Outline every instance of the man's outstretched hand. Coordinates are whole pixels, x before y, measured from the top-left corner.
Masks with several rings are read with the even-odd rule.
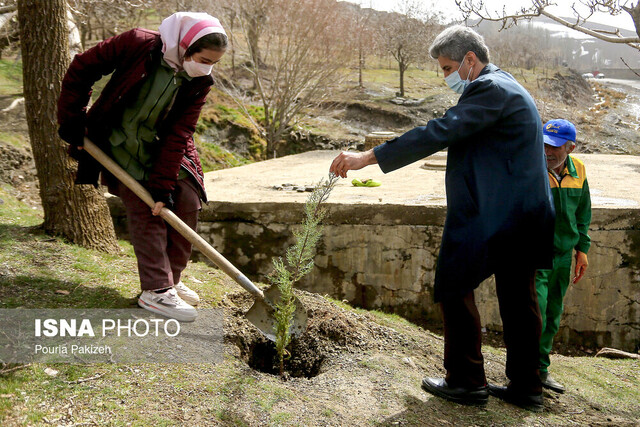
[[[346,152],[341,152],[333,161],[330,167],[330,172],[346,179],[348,170],[358,170],[366,166],[377,163],[377,160],[372,149],[362,153]]]

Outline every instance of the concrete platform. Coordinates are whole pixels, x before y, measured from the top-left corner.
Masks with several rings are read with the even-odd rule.
[[[328,176],[329,166],[339,151],[314,151],[234,168],[206,173],[205,179],[207,191],[211,202],[255,203],[300,203],[306,200],[306,194],[293,191],[277,191],[272,187],[284,184],[311,185]],[[330,197],[330,204],[384,204],[417,206],[445,206],[444,168],[446,164],[446,152],[441,152],[406,167],[385,175],[376,164],[357,171],[350,171],[347,179],[341,179]],[[574,155],[585,162],[594,207],[621,208],[640,208],[640,191],[635,188],[640,182],[640,157],[631,156],[578,153]],[[369,188],[354,187],[350,184],[353,178],[372,178],[382,182],[381,187]]]

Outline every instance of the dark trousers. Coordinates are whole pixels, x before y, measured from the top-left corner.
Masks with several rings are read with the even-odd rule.
[[[109,186],[109,191],[121,198],[125,207],[130,237],[136,255],[141,286],[142,290],[153,290],[166,288],[178,283],[182,272],[186,266],[191,255],[192,245],[159,216],[153,216],[150,208],[136,195],[123,184],[119,182]],[[173,212],[192,229],[196,229],[201,204],[197,191],[188,178],[179,180],[173,193],[174,205]]]
[[[528,394],[541,394],[541,386],[538,369],[539,359],[539,344],[541,332],[541,317],[538,305],[535,283],[535,271],[521,272],[515,269],[495,272],[496,287],[504,333],[504,339],[507,350],[506,375],[510,382],[509,388]],[[473,291],[462,296],[450,298],[441,303],[444,322],[445,352],[444,357],[444,365],[447,372],[446,380],[451,386],[472,387],[480,387],[486,384],[481,347],[481,323]]]

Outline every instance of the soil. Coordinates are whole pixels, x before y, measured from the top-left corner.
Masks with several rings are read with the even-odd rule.
[[[328,369],[337,361],[331,356],[343,353],[351,354],[376,349],[395,349],[400,346],[409,344],[406,338],[399,335],[395,330],[376,324],[370,314],[357,314],[339,307],[319,295],[303,291],[296,291],[297,298],[306,310],[308,317],[307,329],[301,335],[293,339],[290,348],[291,357],[285,360],[285,370],[289,376],[311,378]],[[226,296],[223,306],[228,310],[229,316],[225,318],[225,338],[227,342],[235,344],[239,351],[239,357],[253,368],[263,372],[274,374],[279,372],[274,345],[246,320],[244,314],[254,301],[245,293],[234,293]]]
[[[486,412],[470,407],[460,406],[435,398],[420,390],[421,376],[444,376],[442,337],[424,329],[402,322],[390,323],[380,316],[362,310],[354,311],[341,307],[319,295],[297,290],[296,294],[309,315],[307,331],[292,343],[292,357],[285,362],[286,375],[279,383],[298,397],[287,402],[287,409],[296,413],[314,414],[330,405],[333,417],[330,422],[324,420],[316,425],[359,425],[366,419],[380,425],[501,425],[514,423],[520,425],[563,425],[567,422],[578,425],[635,425],[634,419],[623,413],[603,415],[602,406],[571,392],[561,395],[545,391],[545,418],[532,417],[522,418],[526,413],[490,398]],[[251,299],[244,293],[231,293],[226,296],[222,305],[225,310],[225,339],[232,354],[260,373],[260,378],[278,378],[273,356],[275,352],[273,344],[261,335],[242,315],[251,306]],[[506,383],[504,352],[484,348],[486,376],[489,382],[500,384]],[[249,405],[239,400],[234,408],[235,414],[249,424],[253,424]],[[553,355],[554,364],[575,363],[568,360],[581,360]]]
[[[375,350],[396,350],[402,347],[407,347],[412,351],[428,352],[434,348],[417,345],[414,341],[409,347],[409,341],[394,329],[377,324],[374,316],[368,313],[358,314],[341,308],[319,295],[296,289],[297,298],[307,312],[308,322],[305,332],[298,337],[294,338],[289,349],[292,356],[284,361],[286,376],[312,378],[325,370],[332,365],[332,355]],[[253,300],[246,292],[228,294],[222,302],[229,315],[225,319],[225,340],[237,348],[236,355],[254,369],[274,375],[280,372],[274,345],[245,318],[244,313],[251,307]],[[554,347],[554,354],[585,357],[592,356],[596,350],[579,346],[556,343]],[[483,330],[483,344],[498,348],[504,348],[503,336],[501,332]],[[423,330],[433,338],[440,340],[443,333],[441,325],[424,325]],[[442,357],[433,360],[434,363],[442,363]]]

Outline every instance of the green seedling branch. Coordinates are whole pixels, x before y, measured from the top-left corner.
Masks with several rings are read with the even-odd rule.
[[[296,308],[293,285],[313,269],[316,249],[317,244],[322,235],[322,227],[321,222],[327,212],[322,206],[329,196],[339,178],[335,175],[330,174],[328,180],[323,179],[317,184],[305,203],[305,216],[301,226],[294,231],[295,244],[287,249],[286,256],[286,262],[280,257],[273,260],[274,271],[270,276],[271,283],[277,286],[281,294],[281,300],[276,304],[274,316],[276,322],[275,339],[276,350],[278,355],[280,376],[284,376],[284,359],[290,357],[287,347],[291,341],[290,330]]]

